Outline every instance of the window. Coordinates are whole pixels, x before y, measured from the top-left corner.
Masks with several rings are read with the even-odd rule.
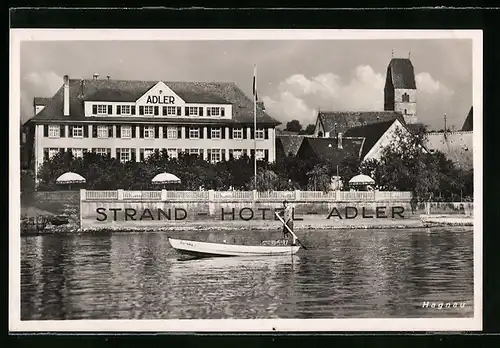
[[[404,109],[404,115],[407,115],[407,109]]]
[[[60,137],[60,126],[58,125],[49,125],[48,129],[49,133],[49,137],[53,138],[57,138]]]
[[[189,138],[194,139],[199,139],[199,128],[190,128],[189,131]]]
[[[213,162],[217,162],[221,161],[221,150],[219,149],[212,149],[211,152],[210,161]]]
[[[121,114],[126,115],[131,115],[131,106],[129,105],[122,105],[121,108]]]
[[[263,129],[257,129],[256,131],[255,138],[258,139],[264,139],[265,137],[265,133],[264,135],[265,130]]]
[[[99,155],[103,156],[107,156],[108,152],[107,150],[109,149],[105,148],[96,148],[95,151],[96,154]]]
[[[212,128],[211,131],[211,138],[214,139],[221,139],[221,128]]]
[[[256,152],[256,159],[259,160],[263,160],[265,157],[265,151],[262,149],[257,149]]]
[[[83,149],[79,148],[73,148],[72,151],[73,157],[76,158],[82,158],[83,156]]]
[[[154,149],[150,148],[146,148],[145,150],[144,148],[144,159],[148,159],[147,158],[154,154]]]
[[[144,138],[147,139],[154,139],[155,135],[155,131],[154,126],[145,126],[144,129]]]
[[[233,139],[243,139],[243,128],[236,128],[234,129],[233,130]]]
[[[49,148],[49,158],[52,158],[59,153],[59,149],[57,148]]]
[[[107,105],[103,104],[98,104],[97,107],[97,114],[104,115],[102,114],[106,114],[108,113],[108,109]]]
[[[154,113],[154,107],[152,106],[144,106],[144,115],[153,115]]]
[[[189,116],[197,116],[198,114],[198,107],[188,107]]]
[[[72,136],[76,138],[82,138],[83,136],[83,126],[73,126]]]
[[[165,112],[166,111],[166,115],[174,115],[178,114],[176,112],[176,107],[174,106],[168,106],[167,105],[166,110],[165,109],[164,107]]]
[[[121,138],[131,138],[132,132],[131,126],[122,126],[121,129]]]
[[[234,159],[238,159],[242,157],[243,155],[243,150],[241,149],[234,149],[233,152],[233,157]]]
[[[178,137],[178,131],[177,127],[167,127],[167,139],[177,139]]]
[[[108,127],[106,126],[97,126],[97,137],[100,138],[108,138]]]
[[[193,149],[189,149],[189,154],[192,155],[199,155],[200,151],[200,150],[196,148],[191,148]]]
[[[207,116],[220,116],[220,108],[218,107],[207,107]]]
[[[127,162],[131,160],[131,150],[126,148],[122,148],[121,150],[120,148],[120,161],[123,162]]]
[[[408,93],[404,93],[402,96],[402,102],[409,102],[409,97]]]
[[[178,153],[177,149],[173,148],[169,148],[168,150],[167,148],[167,154],[169,158],[176,158],[178,157]]]

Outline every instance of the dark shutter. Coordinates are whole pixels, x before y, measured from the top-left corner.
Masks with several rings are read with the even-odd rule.
[[[113,137],[113,126],[108,126],[108,137],[111,138]]]
[[[225,139],[226,129],[226,127],[221,127],[221,139]]]
[[[211,130],[212,132],[212,127],[207,127],[207,139],[211,139],[212,137]]]
[[[254,139],[255,135],[255,130],[254,128],[250,128],[250,139]]]
[[[134,148],[130,149],[131,155],[131,161],[134,162],[136,161],[136,150],[137,149]]]
[[[108,114],[112,114],[113,113],[112,109],[112,105],[108,105]]]
[[[144,126],[141,126],[139,127],[140,131],[139,138],[144,138]],[[133,137],[135,137],[134,135]]]
[[[121,114],[121,106],[119,105],[117,105],[116,110],[116,114],[119,115]]]
[[[243,137],[243,139],[247,139],[247,129],[246,127],[242,127]]]
[[[223,149],[221,151],[221,160],[224,161],[226,160],[225,153],[226,155],[226,151],[227,150]]]
[[[155,126],[155,131],[154,129],[155,135],[154,137],[156,138],[159,138],[159,132],[160,134],[159,129],[160,127],[159,126]]]
[[[248,154],[247,149],[243,149],[242,154],[244,155],[242,156],[247,156]]]
[[[83,125],[83,132],[84,138],[88,138],[89,136],[89,125]]]
[[[92,125],[92,138],[97,138],[97,130],[98,126],[96,125]]]
[[[139,113],[140,115],[144,115],[144,106],[139,106]]]
[[[225,108],[223,107],[221,107],[220,111],[220,115],[223,116],[225,116]]]
[[[269,151],[270,150],[266,149],[264,151],[264,158],[265,162],[269,162]]]
[[[204,157],[204,149],[200,149],[199,151],[199,155],[202,160]]]
[[[169,113],[167,113],[167,108],[168,107],[164,106],[162,108],[162,115],[165,116]]]
[[[250,152],[250,156],[253,161],[255,154],[255,150],[253,149],[251,149]]]
[[[209,107],[207,107],[207,116],[211,116],[211,108]]]
[[[65,125],[61,125],[60,128],[60,135],[61,137],[65,137]]]
[[[97,105],[93,105],[92,108],[92,113],[95,115],[97,115]]]
[[[136,107],[134,104],[131,108],[131,113],[132,115],[136,115]]]
[[[234,158],[233,151],[232,149],[229,149],[229,158],[230,160]]]
[[[143,162],[144,160],[144,149],[141,148],[140,151],[140,161]]]
[[[64,154],[64,148],[60,148],[59,150],[60,154]]]
[[[204,138],[204,127],[200,126],[202,127],[199,127],[199,138],[202,139]]]
[[[116,148],[116,159],[120,160],[120,148]]]
[[[155,106],[154,107],[154,115],[157,116],[159,115],[159,106],[157,105]]]
[[[44,137],[48,137],[48,132],[49,134],[48,129],[48,125],[44,125],[43,128],[44,126]]]
[[[109,148],[105,149],[107,150],[107,154],[110,158],[111,156],[111,149]]]
[[[96,151],[95,152],[96,148],[91,148],[91,152],[93,153],[97,152]]]
[[[232,127],[228,127],[229,129],[229,139],[233,139],[233,134],[234,128]]]
[[[131,138],[136,138],[136,126],[134,125],[129,126],[131,127]]]
[[[185,107],[185,116],[189,116],[189,107]]]
[[[181,108],[179,105],[177,108],[177,116],[181,116]]]
[[[203,116],[203,107],[199,107],[199,116]]]
[[[118,125],[116,127],[116,138],[121,138],[121,127],[122,126]]]
[[[45,161],[49,159],[49,150],[45,148],[43,154],[44,152],[43,160]]]
[[[182,137],[182,128],[180,127],[177,128],[178,132],[178,139],[181,139]]]
[[[73,127],[74,126],[70,125],[68,127],[68,137],[73,137]]]
[[[184,127],[185,131],[185,135],[184,133],[186,139],[189,139],[190,136],[189,127]]]
[[[210,162],[211,162],[211,149],[207,149],[207,161]]]
[[[269,139],[269,133],[268,128],[264,128],[264,137],[265,139]]]

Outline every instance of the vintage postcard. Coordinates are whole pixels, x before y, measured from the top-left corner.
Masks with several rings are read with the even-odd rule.
[[[189,332],[398,331],[480,331],[482,327],[482,31],[263,30],[29,30],[11,29],[10,84],[10,218],[9,327],[12,332],[183,331]]]

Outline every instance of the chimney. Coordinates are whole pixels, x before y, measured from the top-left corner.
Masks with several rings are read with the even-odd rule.
[[[69,116],[70,114],[70,105],[69,98],[70,100],[69,91],[69,77],[68,75],[64,75],[64,81],[63,100],[63,107],[64,111],[63,115],[65,116]]]
[[[262,101],[258,101],[257,104],[257,106],[263,110],[264,112],[265,110],[264,102]]]
[[[93,80],[97,80],[99,76],[99,74],[98,73],[94,73],[93,76]]]
[[[341,149],[343,148],[342,143],[342,132],[339,132],[337,136],[338,144],[338,148]]]

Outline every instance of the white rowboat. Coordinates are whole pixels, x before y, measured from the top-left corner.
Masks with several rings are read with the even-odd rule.
[[[258,245],[254,246],[248,245],[240,245],[220,243],[215,243],[194,241],[169,238],[169,242],[174,249],[181,253],[193,256],[200,257],[236,256],[274,256],[295,254],[300,249],[300,245],[290,246],[266,246]]]

